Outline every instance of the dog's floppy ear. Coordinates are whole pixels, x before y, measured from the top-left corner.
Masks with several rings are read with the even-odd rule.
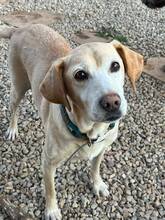
[[[64,75],[64,59],[62,58],[60,58],[52,64],[47,73],[44,79],[41,83],[40,86],[40,91],[45,98],[52,103],[61,104],[65,105],[68,109],[70,112],[70,106],[66,96],[66,92],[64,80],[63,73]]]
[[[122,59],[124,64],[125,70],[125,71],[127,74],[132,85],[134,92],[136,92],[136,88],[135,83],[138,79],[140,76],[142,72],[144,63],[143,56],[133,51],[127,47],[123,45],[119,42],[115,40],[113,41],[112,42],[113,46],[114,46]]]

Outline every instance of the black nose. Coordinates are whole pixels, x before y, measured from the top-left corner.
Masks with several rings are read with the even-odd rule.
[[[118,94],[114,93],[110,93],[102,97],[99,103],[100,103],[100,105],[105,111],[110,112],[115,112],[119,110],[121,102],[120,96]]]

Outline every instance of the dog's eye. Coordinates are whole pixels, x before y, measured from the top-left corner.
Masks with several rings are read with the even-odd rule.
[[[77,72],[76,73],[74,76],[74,77],[77,81],[81,81],[86,80],[88,79],[88,75],[85,71],[81,70],[80,70]]]
[[[112,62],[111,67],[110,68],[111,72],[117,72],[120,68],[120,64],[117,62]]]

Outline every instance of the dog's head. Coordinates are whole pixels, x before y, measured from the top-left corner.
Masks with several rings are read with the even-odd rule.
[[[143,67],[143,58],[142,56],[126,47],[117,41],[113,41],[110,43],[90,43],[82,45],[72,50],[68,56],[59,59],[53,63],[40,86],[40,90],[44,97],[51,102],[65,105],[70,111],[81,110],[76,112],[82,112],[90,120],[94,122],[110,122],[118,120],[126,113],[127,107],[127,103],[124,94],[123,85],[124,87],[124,76],[126,72],[135,91],[135,83],[142,71]]]
[[[142,2],[150,8],[155,9],[156,8],[160,8],[164,6],[165,6],[165,0],[142,0]]]

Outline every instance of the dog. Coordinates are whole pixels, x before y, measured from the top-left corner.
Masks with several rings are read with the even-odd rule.
[[[165,0],[142,0],[142,2],[150,8],[155,9],[156,8],[160,8],[164,6],[165,6]]]
[[[54,181],[54,174],[55,170],[61,163],[65,161],[75,152],[78,157],[91,160],[91,180],[93,184],[94,191],[97,195],[109,196],[108,186],[102,180],[99,169],[101,161],[105,151],[117,139],[119,120],[127,113],[127,102],[124,95],[124,79],[126,72],[134,90],[136,90],[135,83],[140,76],[143,68],[143,57],[115,40],[110,43],[101,43],[97,42],[85,44],[72,49],[67,41],[59,34],[52,29],[42,24],[34,24],[21,28],[8,28],[0,32],[0,38],[10,38],[9,59],[9,64],[11,80],[12,81],[10,98],[11,118],[9,127],[7,131],[7,137],[13,141],[18,134],[17,123],[17,108],[26,91],[31,88],[35,104],[37,107],[45,129],[46,137],[42,160],[46,202],[45,217],[46,220],[59,220],[62,218],[57,202]]]

